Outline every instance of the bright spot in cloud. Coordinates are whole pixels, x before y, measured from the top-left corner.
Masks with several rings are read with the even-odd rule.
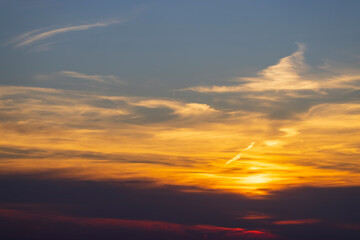
[[[275,146],[281,144],[281,141],[277,140],[268,140],[264,142],[267,146]]]
[[[245,177],[242,181],[243,183],[250,184],[261,184],[270,182],[272,180],[270,176],[267,174],[259,174],[255,175],[251,175],[247,177]]]
[[[294,136],[299,134],[300,133],[296,130],[298,129],[292,128],[280,128],[282,129],[278,129],[286,134],[285,137],[289,137]]]

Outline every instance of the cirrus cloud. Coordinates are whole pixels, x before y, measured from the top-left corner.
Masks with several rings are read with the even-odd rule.
[[[69,32],[80,31],[88,30],[93,28],[106,27],[110,25],[119,24],[127,21],[129,20],[126,19],[122,20],[117,20],[105,22],[99,22],[91,24],[76,25],[64,27],[56,28],[50,30],[38,29],[30,31],[26,33],[24,33],[14,38],[5,44],[6,45],[13,44],[15,49],[16,48],[24,47],[35,43],[52,37],[57,35],[62,34]]]
[[[256,77],[238,77],[234,79],[242,84],[232,85],[196,86],[178,90],[176,91],[191,91],[201,93],[232,93],[239,92],[250,93],[277,92],[282,91],[286,92],[287,97],[300,97],[295,91],[302,91],[307,90],[319,92],[326,95],[326,89],[339,89],[343,88],[348,89],[359,89],[358,83],[360,79],[360,74],[355,72],[350,74],[348,73],[344,74],[340,72],[336,73],[320,75],[311,73],[309,66],[304,62],[304,55],[306,48],[304,44],[298,44],[298,49],[290,55],[279,60],[277,64],[268,67],[258,72]]]

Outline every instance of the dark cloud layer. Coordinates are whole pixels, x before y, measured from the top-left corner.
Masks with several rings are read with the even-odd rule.
[[[188,226],[208,225],[232,229],[239,228],[249,230],[264,231],[280,236],[280,239],[356,239],[360,237],[360,205],[360,188],[356,187],[340,188],[297,188],[274,193],[269,198],[261,199],[251,199],[238,195],[208,191],[199,191],[202,189],[167,186],[159,187],[150,182],[142,181],[103,182],[64,180],[49,180],[49,175],[55,174],[50,172],[37,175],[9,176],[2,176],[0,180],[0,200],[1,208],[0,217],[2,224],[0,234],[3,239],[61,239],[61,237],[69,239],[99,239],[100,235],[110,239],[180,239],[184,237],[188,239],[238,239],[230,234],[233,230],[209,231],[199,228],[194,229]],[[182,235],[170,230],[151,228],[154,232],[149,236],[144,229],[137,231],[125,225],[131,220],[158,221],[170,228],[175,224],[181,225],[181,229],[186,228],[186,234]],[[119,222],[122,227],[110,227],[105,223],[112,220]],[[93,227],[88,221],[98,221],[102,222],[101,226]],[[26,235],[19,235],[15,229],[19,229],[32,234]],[[66,215],[65,220],[49,221],[45,220],[64,218]],[[238,235],[239,239],[249,239],[242,235]],[[74,224],[80,221],[88,224]],[[31,215],[31,220],[25,217]]]

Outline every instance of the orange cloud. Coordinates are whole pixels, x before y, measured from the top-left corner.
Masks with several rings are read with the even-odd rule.
[[[272,216],[260,213],[252,212],[247,215],[243,217],[240,218],[242,219],[251,220],[255,220],[268,219],[273,218]]]
[[[299,219],[295,220],[284,220],[272,222],[275,224],[278,225],[290,225],[307,224],[312,224],[317,223],[320,221],[317,219]]]

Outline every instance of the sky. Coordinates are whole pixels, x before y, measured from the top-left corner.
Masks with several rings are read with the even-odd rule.
[[[360,136],[360,58],[359,1],[308,0],[296,1],[277,0],[115,1],[1,0],[0,6],[0,238],[12,240],[73,239],[165,239],[230,239],[322,240],[360,238]]]

